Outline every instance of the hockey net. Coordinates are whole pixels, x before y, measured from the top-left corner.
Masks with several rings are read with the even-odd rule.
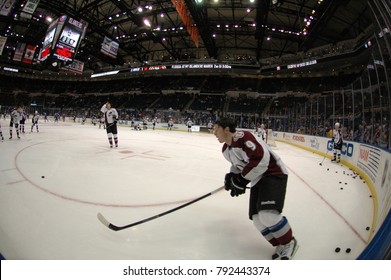
[[[269,146],[273,147],[277,147],[276,142],[274,138],[272,129],[267,129],[266,136],[266,142]]]

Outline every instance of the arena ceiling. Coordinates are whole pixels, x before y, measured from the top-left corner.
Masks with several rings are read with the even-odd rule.
[[[104,67],[153,61],[181,60],[211,58],[222,60],[240,59],[258,62],[264,58],[293,54],[324,45],[358,37],[372,22],[368,9],[367,0],[205,0],[183,0],[191,18],[199,33],[199,43],[197,47],[187,30],[172,0],[141,1],[123,0],[40,0],[31,20],[19,16],[27,0],[15,0],[15,5],[9,16],[0,16],[0,35],[8,37],[6,46],[13,47],[20,42],[41,46],[49,24],[48,17],[55,19],[65,15],[88,22],[88,29],[75,58],[85,62],[85,67],[95,70]],[[119,50],[116,60],[99,52],[105,36],[119,43]]]

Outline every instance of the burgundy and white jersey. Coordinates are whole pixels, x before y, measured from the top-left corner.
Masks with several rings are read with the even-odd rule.
[[[251,181],[252,185],[254,185],[264,176],[280,174],[288,174],[287,169],[279,157],[266,143],[249,131],[238,131],[233,135],[233,140],[230,146],[225,143],[223,146],[222,151],[225,158],[232,163],[231,169],[230,171],[234,173],[240,173],[246,179]]]
[[[106,104],[104,104],[101,109],[101,112],[104,113],[105,118],[105,122],[108,124],[114,123],[115,119],[119,118],[118,117],[118,114],[115,108],[108,109],[106,108]]]
[[[342,144],[343,138],[342,134],[341,129],[334,129],[333,132],[334,143],[337,144]]]
[[[19,122],[22,118],[22,116],[20,112],[16,110],[13,110],[11,114],[11,116],[12,122],[16,124],[16,123],[20,123]]]

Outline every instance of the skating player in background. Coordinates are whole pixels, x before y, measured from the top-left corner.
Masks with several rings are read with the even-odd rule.
[[[265,126],[266,125],[262,124],[258,125],[260,124],[258,124],[255,131],[256,135],[260,137],[263,141],[266,141],[266,134],[267,136]]]
[[[22,107],[20,106],[19,105],[16,109],[11,112],[11,117],[9,129],[10,133],[10,135],[9,139],[12,139],[13,135],[12,136],[13,127],[15,127],[17,138],[20,139],[19,130],[19,123],[22,118]]]
[[[105,118],[103,114],[101,118],[100,117],[99,129],[103,126],[104,129],[106,129],[105,124]]]
[[[288,175],[287,169],[277,154],[274,153],[265,142],[261,140],[249,131],[236,131],[235,123],[232,119],[226,118],[221,118],[215,122],[214,129],[214,134],[220,143],[224,143],[222,150],[223,155],[231,164],[230,172],[225,175],[224,183],[226,191],[230,191],[232,197],[238,196],[245,193],[247,184],[251,182],[249,206],[249,217],[257,229],[270,244],[276,248],[272,258],[273,259],[291,260],[298,247],[290,226],[286,217],[282,215],[286,191]]]
[[[156,126],[157,120],[156,116],[155,119],[154,117],[152,122],[153,128],[154,131]]]
[[[192,127],[193,123],[191,119],[189,118],[187,122],[188,132],[189,133],[193,132],[192,131]]]
[[[342,145],[343,143],[343,139],[342,132],[340,127],[340,123],[336,122],[335,125],[335,127],[333,131],[332,141],[333,145],[333,157],[331,161],[339,163],[340,162]]]
[[[26,114],[24,110],[23,111],[23,107],[21,112],[20,127],[20,131],[21,133],[25,133],[25,123],[27,116],[26,118]]]
[[[117,127],[118,113],[116,109],[111,107],[111,104],[108,102],[102,106],[101,111],[104,115],[106,128],[107,136],[110,144],[110,148],[114,147],[113,146],[113,139],[114,137],[114,141],[115,147],[118,147],[118,136]]]
[[[3,142],[4,139],[1,126],[1,116],[0,119],[0,137]]]
[[[166,129],[171,130],[172,130],[174,123],[172,119],[170,118],[168,122],[168,128]]]
[[[54,122],[59,122],[60,118],[60,115],[57,111],[54,115]]]
[[[209,133],[212,133],[213,131],[213,123],[210,119],[207,125],[207,126]]]
[[[33,114],[32,121],[31,132],[33,132],[34,125],[36,128],[36,132],[39,132],[38,125],[39,120],[40,116],[38,112],[39,111],[35,111],[34,116]]]

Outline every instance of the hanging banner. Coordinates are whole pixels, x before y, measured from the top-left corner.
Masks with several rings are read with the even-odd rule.
[[[32,64],[36,48],[36,46],[32,45],[27,45],[27,46],[23,60],[23,63],[30,64]]]
[[[33,14],[36,9],[38,5],[40,0],[28,0],[25,5],[20,15],[20,16],[24,18],[31,19]]]
[[[24,51],[26,47],[26,43],[18,43],[15,52],[13,60],[16,61],[22,61]]]
[[[9,15],[15,2],[15,0],[0,0],[0,15],[7,16]]]
[[[82,74],[83,72],[84,66],[84,62],[74,59],[73,60],[70,64],[61,67],[61,69],[66,71],[71,72],[78,74]]]
[[[100,51],[104,54],[112,58],[116,59],[117,53],[118,53],[119,43],[115,41],[114,41],[109,38],[105,36],[104,40],[102,44],[101,49]]]
[[[2,53],[6,44],[7,38],[7,37],[0,36],[0,55],[2,55]]]
[[[172,0],[172,2],[176,9],[181,19],[196,47],[198,48],[199,46],[199,33],[197,28],[191,16],[191,14],[186,5],[184,1],[185,0]]]

